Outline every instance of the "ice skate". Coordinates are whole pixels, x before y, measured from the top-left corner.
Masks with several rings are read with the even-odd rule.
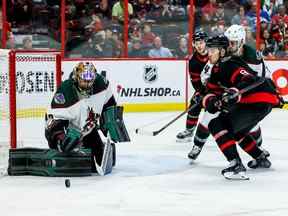
[[[233,180],[249,180],[249,178],[246,174],[246,169],[242,163],[240,159],[236,158],[237,159],[232,160],[227,168],[223,169],[221,173],[226,179]]]
[[[269,152],[265,151],[262,151],[264,152],[257,158],[248,162],[247,166],[252,169],[261,168],[270,168],[271,166],[271,162],[267,159],[270,155]]]
[[[200,147],[196,145],[195,144],[192,148],[192,149],[188,154],[188,158],[192,160],[196,160],[200,153],[201,153],[202,147]]]
[[[177,138],[176,141],[179,142],[184,142],[182,143],[191,142],[192,140],[192,139],[194,128],[190,129],[187,129],[183,131],[178,133],[176,137]]]
[[[265,149],[261,146],[258,146],[259,150],[260,148],[266,156],[267,157],[271,156],[270,155],[270,153]]]

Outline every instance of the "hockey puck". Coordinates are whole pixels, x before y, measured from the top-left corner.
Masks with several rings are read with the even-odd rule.
[[[70,186],[71,184],[69,179],[65,179],[65,184],[66,188],[70,188]]]

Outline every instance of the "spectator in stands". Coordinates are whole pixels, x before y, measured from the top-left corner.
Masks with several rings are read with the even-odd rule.
[[[96,33],[104,29],[103,28],[102,22],[100,18],[97,14],[92,14],[91,18],[91,22],[89,23],[90,24],[84,27],[90,31],[90,32],[94,32]]]
[[[172,18],[172,12],[167,1],[164,1],[163,4],[163,8],[161,13],[161,17],[162,21],[163,19],[165,20],[169,19],[168,20]]]
[[[231,19],[230,17],[228,18],[225,14],[224,5],[222,3],[218,3],[216,9],[215,13],[212,16],[211,14],[211,19],[212,23],[213,25],[213,23],[217,25],[217,23],[221,22],[225,24],[223,25],[229,26],[230,24],[229,18],[230,19]]]
[[[119,32],[115,29],[113,29],[112,32],[113,49],[113,57],[121,57],[122,53],[123,42],[122,42],[120,38],[121,38],[121,36]]]
[[[256,48],[256,43],[255,36],[252,31],[251,28],[252,27],[247,26],[246,28],[245,26],[246,36],[246,44],[250,46],[251,47]]]
[[[96,55],[95,52],[95,48],[94,43],[92,39],[93,38],[89,38],[85,47],[82,52],[82,56],[85,57],[94,57]]]
[[[284,45],[283,50],[278,50],[276,54],[277,57],[280,58],[287,58],[288,56],[288,43],[287,41]]]
[[[137,0],[136,2],[135,0],[133,6],[135,17],[141,21],[145,21],[146,19],[146,17],[149,12],[151,8],[151,4],[149,0]]]
[[[251,22],[250,24],[250,19],[248,19],[245,13],[245,8],[244,6],[240,6],[238,12],[238,14],[237,14],[232,17],[231,24],[235,24],[245,26],[251,26],[252,24]]]
[[[102,14],[103,18],[110,20],[111,18],[112,12],[110,6],[109,8],[109,4],[108,0],[100,0],[100,2],[95,5],[95,8],[94,13],[97,14],[99,13]]]
[[[28,36],[26,37],[24,37],[22,41],[24,51],[25,50],[31,50],[32,48],[32,38]]]
[[[147,23],[144,23],[143,27],[142,42],[143,48],[151,48],[153,46],[153,42],[156,36],[151,30],[151,24]]]
[[[205,25],[206,24],[210,23],[210,22],[215,13],[217,9],[217,4],[216,0],[209,0],[209,2],[205,4],[205,7],[204,5],[201,11],[202,11],[202,19]]]
[[[145,53],[142,49],[141,45],[141,41],[139,39],[136,39],[132,40],[132,45],[131,49],[128,53],[128,56],[131,57],[142,57],[147,56],[147,52],[145,55]]]
[[[264,18],[261,17],[260,21],[261,19],[260,24],[260,30],[263,31],[265,29],[270,29],[271,26],[268,20]]]
[[[257,8],[257,1],[252,1],[251,4],[250,9],[251,10],[247,11],[246,15],[249,20],[250,20],[249,22],[252,32],[254,32],[255,34],[256,30],[256,24],[257,14],[256,16]]]
[[[166,0],[152,0],[151,8],[148,15],[148,19],[151,19],[156,21],[156,22],[161,20],[162,18],[162,13],[164,9],[163,5],[166,3]]]
[[[264,56],[270,56],[268,57],[274,56],[277,50],[277,45],[276,41],[272,38],[270,34],[269,29],[264,29],[261,36],[262,36],[262,43],[266,44],[265,45],[264,50],[263,48],[262,52]]]
[[[278,6],[277,14],[273,15],[272,18],[272,25],[276,25],[280,22],[288,24],[288,15],[286,13],[286,9],[284,5],[282,4]]]
[[[7,42],[6,47],[8,49],[14,49],[15,47],[15,38],[14,34],[10,31],[8,31],[7,36],[8,34],[7,38]]]
[[[212,26],[210,31],[211,33],[211,35],[216,35],[223,34],[225,31],[225,22],[224,20],[220,20]]]
[[[95,55],[99,57],[102,57],[104,54],[105,40],[104,36],[105,38],[105,31],[104,33],[103,31],[104,35],[103,34],[99,34],[95,35]]]
[[[32,2],[28,0],[17,0],[19,1],[14,1],[14,9],[13,13],[15,21],[17,24],[18,25],[24,25],[26,26],[31,24],[32,10]]]
[[[103,48],[103,57],[113,57],[114,39],[113,41],[112,34],[112,29],[110,28],[106,28],[105,31],[105,38]]]
[[[117,23],[121,23],[121,25],[124,21],[124,0],[120,0],[114,4],[112,8],[112,21]],[[131,3],[128,3],[128,12],[130,18],[133,14],[133,7]]]
[[[139,19],[134,18],[132,19],[131,20],[129,24],[129,30],[128,28],[129,34],[129,38],[134,39],[138,39],[140,40],[142,36],[141,27],[140,28],[141,24],[141,23]]]
[[[179,44],[175,51],[175,57],[180,58],[186,58],[188,55],[188,42],[186,38],[184,37],[180,37],[179,42]]]
[[[150,50],[149,51],[148,56],[152,58],[162,57],[166,58],[164,57],[173,57],[172,53],[171,52],[168,48],[164,47],[163,47],[161,38],[158,36],[154,38],[154,48],[153,48]]]

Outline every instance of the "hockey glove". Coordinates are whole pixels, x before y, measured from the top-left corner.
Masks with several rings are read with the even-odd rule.
[[[229,108],[240,101],[241,99],[241,95],[238,89],[233,87],[228,89],[227,89],[223,95],[222,96],[222,104],[223,108],[227,109]]]
[[[194,103],[198,104],[201,103],[202,97],[201,93],[199,92],[195,92],[191,99],[190,105],[191,104],[196,104]]]
[[[206,99],[208,100],[206,100],[204,105],[206,109],[209,113],[214,114],[222,109],[222,104],[221,100],[220,100],[215,96],[208,96],[210,97]],[[205,99],[206,98],[202,99],[205,100]]]

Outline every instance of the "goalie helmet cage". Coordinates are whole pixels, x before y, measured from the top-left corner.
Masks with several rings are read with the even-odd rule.
[[[16,148],[20,146],[29,146],[38,147],[37,143],[41,143],[45,142],[44,133],[44,115],[54,93],[61,82],[61,56],[59,52],[46,50],[33,50],[29,51],[21,50],[6,50],[0,49],[0,65],[1,69],[0,74],[0,171],[7,165],[8,159],[8,152],[10,148]]]

